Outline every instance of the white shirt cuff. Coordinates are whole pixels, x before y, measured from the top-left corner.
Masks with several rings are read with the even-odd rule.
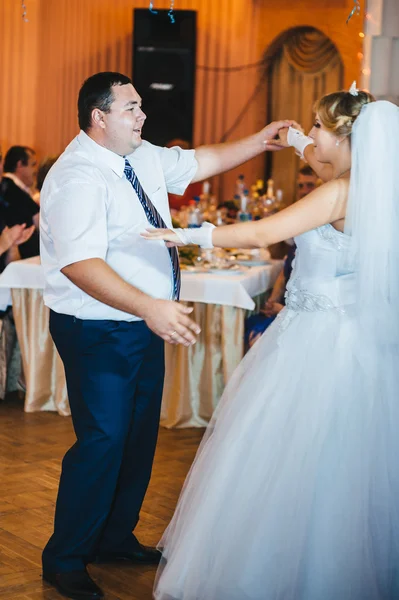
[[[205,249],[209,249],[214,247],[212,242],[212,238],[213,230],[215,227],[212,223],[204,222],[201,227],[197,228],[177,229],[172,229],[176,234],[184,245],[197,245]]]

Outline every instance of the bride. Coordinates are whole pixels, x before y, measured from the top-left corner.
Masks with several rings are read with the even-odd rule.
[[[399,596],[399,167],[399,108],[386,101],[373,102],[371,95],[352,88],[350,92],[340,92],[323,97],[316,106],[316,119],[309,138],[291,129],[287,139],[313,163],[321,163],[328,182],[305,198],[276,215],[260,221],[216,228],[205,226],[198,230],[155,230],[142,235],[151,240],[163,239],[169,244],[197,243],[202,246],[258,248],[295,236],[298,249],[294,269],[288,285],[285,309],[242,361],[229,382],[190,471],[173,518],[160,544],[164,554],[154,589],[155,600],[397,600]]]

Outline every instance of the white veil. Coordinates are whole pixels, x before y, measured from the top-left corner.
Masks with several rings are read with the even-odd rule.
[[[373,353],[371,348],[388,349],[393,344],[399,344],[399,107],[387,101],[378,101],[364,106],[354,125],[352,137],[352,166],[346,225],[346,231],[352,238],[357,268],[357,316],[360,327],[359,331],[364,345],[364,353],[372,360]]]

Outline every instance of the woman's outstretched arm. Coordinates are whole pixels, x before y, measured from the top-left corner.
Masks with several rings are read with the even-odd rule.
[[[345,217],[347,184],[342,180],[336,180],[328,183],[315,190],[303,199],[274,215],[255,222],[249,222],[241,224],[215,228],[212,233],[213,246],[220,247],[259,248],[268,246],[299,235],[322,225],[340,220]]]
[[[250,222],[218,227],[212,230],[212,244],[216,247],[261,248],[296,236],[325,224],[339,221],[345,217],[347,195],[349,183],[349,179],[341,179],[332,181],[318,188],[303,199],[274,215],[255,222]],[[180,237],[172,230],[162,229],[155,229],[142,234],[147,240],[164,240],[170,245],[182,245]]]

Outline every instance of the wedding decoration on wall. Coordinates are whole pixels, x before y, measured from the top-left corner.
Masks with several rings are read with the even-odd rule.
[[[174,0],[171,0],[170,3],[170,8],[168,13],[171,23],[175,23],[174,12]],[[155,10],[153,1],[150,1],[149,8],[150,12],[154,13],[152,14],[157,14],[157,12],[159,11]]]
[[[360,0],[354,0],[354,6],[350,14],[347,19],[346,23],[348,24],[350,20],[355,14],[359,15],[361,8]],[[171,23],[175,23],[174,12],[174,0],[170,0],[170,8],[168,13]],[[28,22],[27,15],[27,8],[24,0],[21,0],[22,14],[22,18],[24,22]],[[157,14],[157,10],[154,7],[154,1],[150,0],[149,9],[153,14]]]
[[[348,24],[350,20],[355,14],[359,15],[361,10],[361,7],[360,0],[354,0],[354,6],[352,10],[347,19],[346,24]]]
[[[29,22],[29,20],[27,18],[27,8],[25,3],[24,0],[21,1],[22,14],[22,18],[24,22]]]

